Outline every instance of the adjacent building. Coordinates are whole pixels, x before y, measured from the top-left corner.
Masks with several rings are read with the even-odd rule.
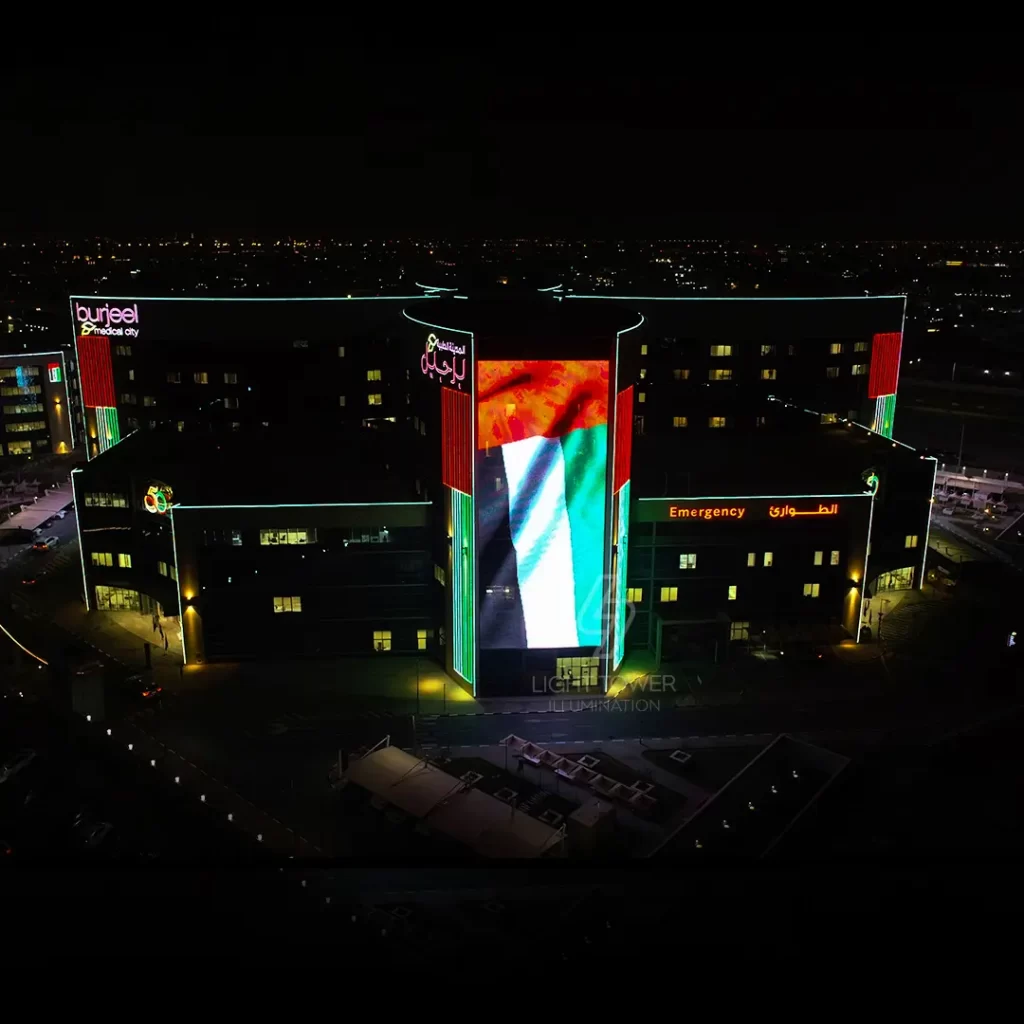
[[[70,453],[74,447],[74,429],[68,386],[68,368],[63,351],[54,351],[0,354],[0,456],[24,457]]]

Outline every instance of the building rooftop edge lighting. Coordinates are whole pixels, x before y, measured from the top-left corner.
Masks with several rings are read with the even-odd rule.
[[[433,294],[354,296],[314,296],[268,297],[240,296],[220,297],[183,295],[179,296],[86,295],[71,294],[68,299],[99,300],[105,301],[190,302],[335,302],[358,301],[423,301],[439,297]]]

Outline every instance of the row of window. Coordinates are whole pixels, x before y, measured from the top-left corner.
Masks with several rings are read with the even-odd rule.
[[[280,528],[276,529],[260,529],[260,545],[304,545],[316,543],[317,539],[316,529],[307,528],[291,528],[285,529]]]
[[[209,384],[209,373],[206,371],[198,371],[193,373],[193,382],[199,384]],[[223,372],[223,382],[226,384],[238,384],[238,376],[237,372]],[[181,383],[181,371],[167,371],[166,376],[167,383]]]
[[[3,408],[4,415],[18,415],[38,413],[44,412],[45,406],[41,403],[25,403],[8,405]]]
[[[679,588],[675,586],[664,586],[659,589],[659,602],[664,603],[673,603],[678,601]],[[820,586],[817,582],[803,584],[803,596],[815,598],[820,597]],[[643,597],[643,588],[627,588],[627,602],[642,603]],[[727,600],[734,601],[738,599],[738,585],[727,585]]]
[[[709,428],[724,428],[728,426],[728,417],[724,416],[709,416],[707,424]],[[677,415],[672,417],[672,424],[674,428],[687,428],[689,425],[688,417],[683,415]]]
[[[27,455],[32,453],[32,441],[24,440],[26,441],[9,441],[7,444],[7,453],[10,455]],[[36,443],[36,447],[44,447],[48,442],[44,439],[37,439]],[[0,453],[2,453],[3,446],[0,444]]]
[[[114,345],[114,355],[130,357],[132,354],[132,349],[130,345]]]
[[[733,356],[733,344],[714,344],[709,346],[709,355],[716,358],[729,357]],[[764,357],[776,355],[779,347],[775,344],[760,344],[760,355]],[[829,343],[829,354],[836,355],[843,354],[847,349],[846,343],[838,342]],[[866,341],[858,341],[853,344],[852,352],[867,352],[870,348],[870,343]],[[795,355],[796,349],[795,344],[788,344],[786,353],[791,356]],[[648,346],[645,344],[641,344],[641,355],[648,355]]]
[[[162,575],[166,576],[175,581],[177,581],[177,572],[176,567],[172,564],[167,563],[163,561],[158,561],[157,566],[158,572]]]
[[[22,433],[45,429],[46,425],[45,420],[35,420],[31,421],[6,423],[6,431],[9,433]]]
[[[84,496],[84,504],[88,507],[92,506],[101,507],[113,507],[124,508],[128,507],[126,497],[122,494],[107,492],[87,492]]]
[[[91,562],[93,566],[113,567],[113,554],[108,552],[91,552]],[[117,553],[117,563],[119,568],[132,568],[132,557],[130,553]]]
[[[0,397],[12,397],[19,396],[38,395],[42,393],[42,386],[37,384],[35,385],[13,386],[4,386],[0,387]]]
[[[688,570],[695,570],[697,566],[697,553],[679,553],[679,569]],[[774,560],[773,551],[764,551],[762,557],[762,567],[772,567]],[[840,551],[834,548],[830,553],[829,566],[837,566],[840,562]],[[814,551],[813,564],[817,566],[823,566],[824,550]],[[747,567],[754,567],[757,563],[757,552],[747,552]],[[907,536],[907,547],[916,546],[917,536]],[[913,540],[913,545],[909,542]]]

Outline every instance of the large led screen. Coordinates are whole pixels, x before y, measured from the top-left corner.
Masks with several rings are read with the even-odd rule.
[[[479,643],[483,649],[598,647],[602,638],[602,604],[608,428],[609,362],[579,359],[575,361],[479,361],[477,368],[477,439],[475,491],[478,529]]]

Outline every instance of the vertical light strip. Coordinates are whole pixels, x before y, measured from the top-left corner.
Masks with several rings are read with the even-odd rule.
[[[627,604],[626,598],[627,588],[628,546],[630,501],[630,483],[628,480],[619,491],[617,497],[616,530],[617,553],[615,566],[614,597],[615,601],[613,671],[617,670],[624,657],[624,635],[626,622]]]
[[[174,505],[168,510],[172,528],[172,548],[174,559],[176,578],[175,582],[178,599],[179,615],[179,629],[182,646],[183,665],[187,665],[187,656],[185,638],[186,631],[181,598],[181,573],[176,544],[176,536],[174,516]]]
[[[856,643],[860,642],[863,614],[863,602],[868,580],[868,569],[872,531],[874,506],[877,489],[870,497],[869,519],[865,552],[863,575],[857,613],[858,622],[857,626]]]
[[[118,412],[116,408],[97,406],[96,410],[98,443],[100,453],[107,451],[120,441]]]
[[[83,506],[75,485],[75,474],[80,473],[82,469],[74,468],[71,472],[71,479],[73,492],[74,510],[80,553],[83,584],[83,594],[87,611],[91,610],[91,606],[83,550],[80,517]]]
[[[71,443],[71,448],[73,451],[75,444],[74,419],[74,410],[70,401],[69,383],[66,360],[62,349],[60,354],[65,394],[65,399]]]
[[[934,500],[935,484],[937,476],[937,469],[938,463],[936,459],[932,458],[933,464],[933,475],[930,493],[928,499],[928,515],[925,538],[924,550],[922,556],[920,579],[917,589],[923,589],[923,584],[925,576],[927,554],[930,536],[931,519],[934,506]]]

